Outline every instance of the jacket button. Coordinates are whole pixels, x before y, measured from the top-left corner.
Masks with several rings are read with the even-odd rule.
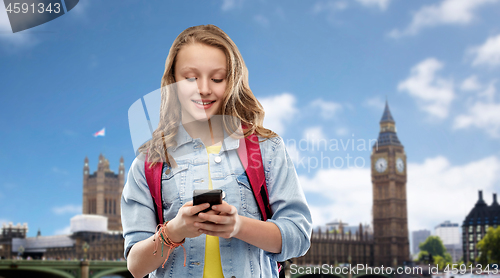
[[[220,156],[218,156],[214,158],[214,160],[216,163],[220,163],[221,161],[222,160]]]
[[[231,278],[237,278],[235,276],[231,276]]]
[[[166,175],[170,174],[171,170],[169,169],[168,168],[165,172]]]

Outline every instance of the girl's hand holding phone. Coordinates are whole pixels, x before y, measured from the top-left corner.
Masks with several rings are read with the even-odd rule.
[[[228,203],[224,201],[219,205],[212,206],[212,210],[207,213],[199,213],[198,216],[201,219],[208,222],[201,223],[199,222],[194,223],[194,226],[198,228],[200,233],[203,233],[208,235],[221,237],[225,238],[229,238],[234,237],[240,229],[241,225],[240,215],[239,217],[236,207],[228,204]],[[215,212],[215,214],[209,213],[213,211]]]
[[[199,205],[193,206],[193,202],[191,201],[183,205],[179,210],[177,214],[174,219],[170,220],[167,224],[167,232],[170,239],[175,242],[181,242],[185,238],[192,238],[200,236],[203,233],[199,231],[199,227],[195,224],[206,220],[200,218],[197,214],[210,206],[207,202]],[[208,213],[212,214],[211,211]]]

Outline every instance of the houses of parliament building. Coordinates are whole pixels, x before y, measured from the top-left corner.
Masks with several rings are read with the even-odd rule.
[[[377,142],[373,147],[371,157],[371,173],[373,197],[373,227],[360,225],[351,227],[341,222],[333,223],[330,228],[314,231],[311,238],[311,247],[305,256],[293,259],[294,264],[305,265],[337,264],[342,263],[393,266],[400,265],[409,260],[409,250],[406,190],[406,157],[404,149],[396,134],[395,122],[386,103],[380,125],[380,131]],[[96,260],[115,260],[123,258],[123,242],[120,212],[120,201],[124,183],[124,159],[119,160],[118,174],[111,170],[109,161],[101,154],[98,160],[97,171],[90,173],[89,160],[85,157],[83,169],[83,191],[82,214],[71,218],[71,235],[48,236],[26,237],[27,225],[22,226],[4,225],[0,237],[0,258],[11,258],[22,252],[24,257],[41,258],[77,259],[86,258]]]
[[[335,265],[339,263],[360,264],[366,264],[372,266],[398,266],[409,260],[409,247],[406,190],[407,173],[406,164],[406,155],[403,146],[397,136],[395,123],[386,101],[385,108],[380,123],[380,130],[378,139],[372,149],[371,160],[371,168],[373,203],[372,211],[373,215],[373,230],[360,224],[359,227],[347,227],[341,223],[332,223],[333,229],[328,229],[328,223],[326,229],[313,232],[311,240],[311,247],[305,256],[295,259],[294,263],[301,265],[320,265],[324,264]]]

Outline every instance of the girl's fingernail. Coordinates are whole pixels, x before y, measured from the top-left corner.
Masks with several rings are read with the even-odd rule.
[[[217,209],[219,207],[216,206],[212,206],[213,209]]]

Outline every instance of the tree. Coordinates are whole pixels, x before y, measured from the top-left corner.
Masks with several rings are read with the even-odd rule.
[[[441,240],[438,236],[429,236],[424,242],[420,243],[419,247],[421,251],[426,251],[433,256],[439,255],[437,256],[445,257],[446,249],[443,244]]]
[[[428,262],[429,260],[429,255],[427,251],[420,251],[418,255],[418,257],[417,261],[420,262]]]
[[[443,270],[449,264],[451,268],[451,264],[453,263],[451,255],[447,252],[444,257],[437,255],[434,258],[434,264],[437,265],[439,270]]]
[[[479,262],[484,265],[489,264],[495,264],[493,263],[500,264],[500,225],[496,228],[490,227],[482,240],[478,242],[477,246],[481,253],[481,255],[479,258]]]

